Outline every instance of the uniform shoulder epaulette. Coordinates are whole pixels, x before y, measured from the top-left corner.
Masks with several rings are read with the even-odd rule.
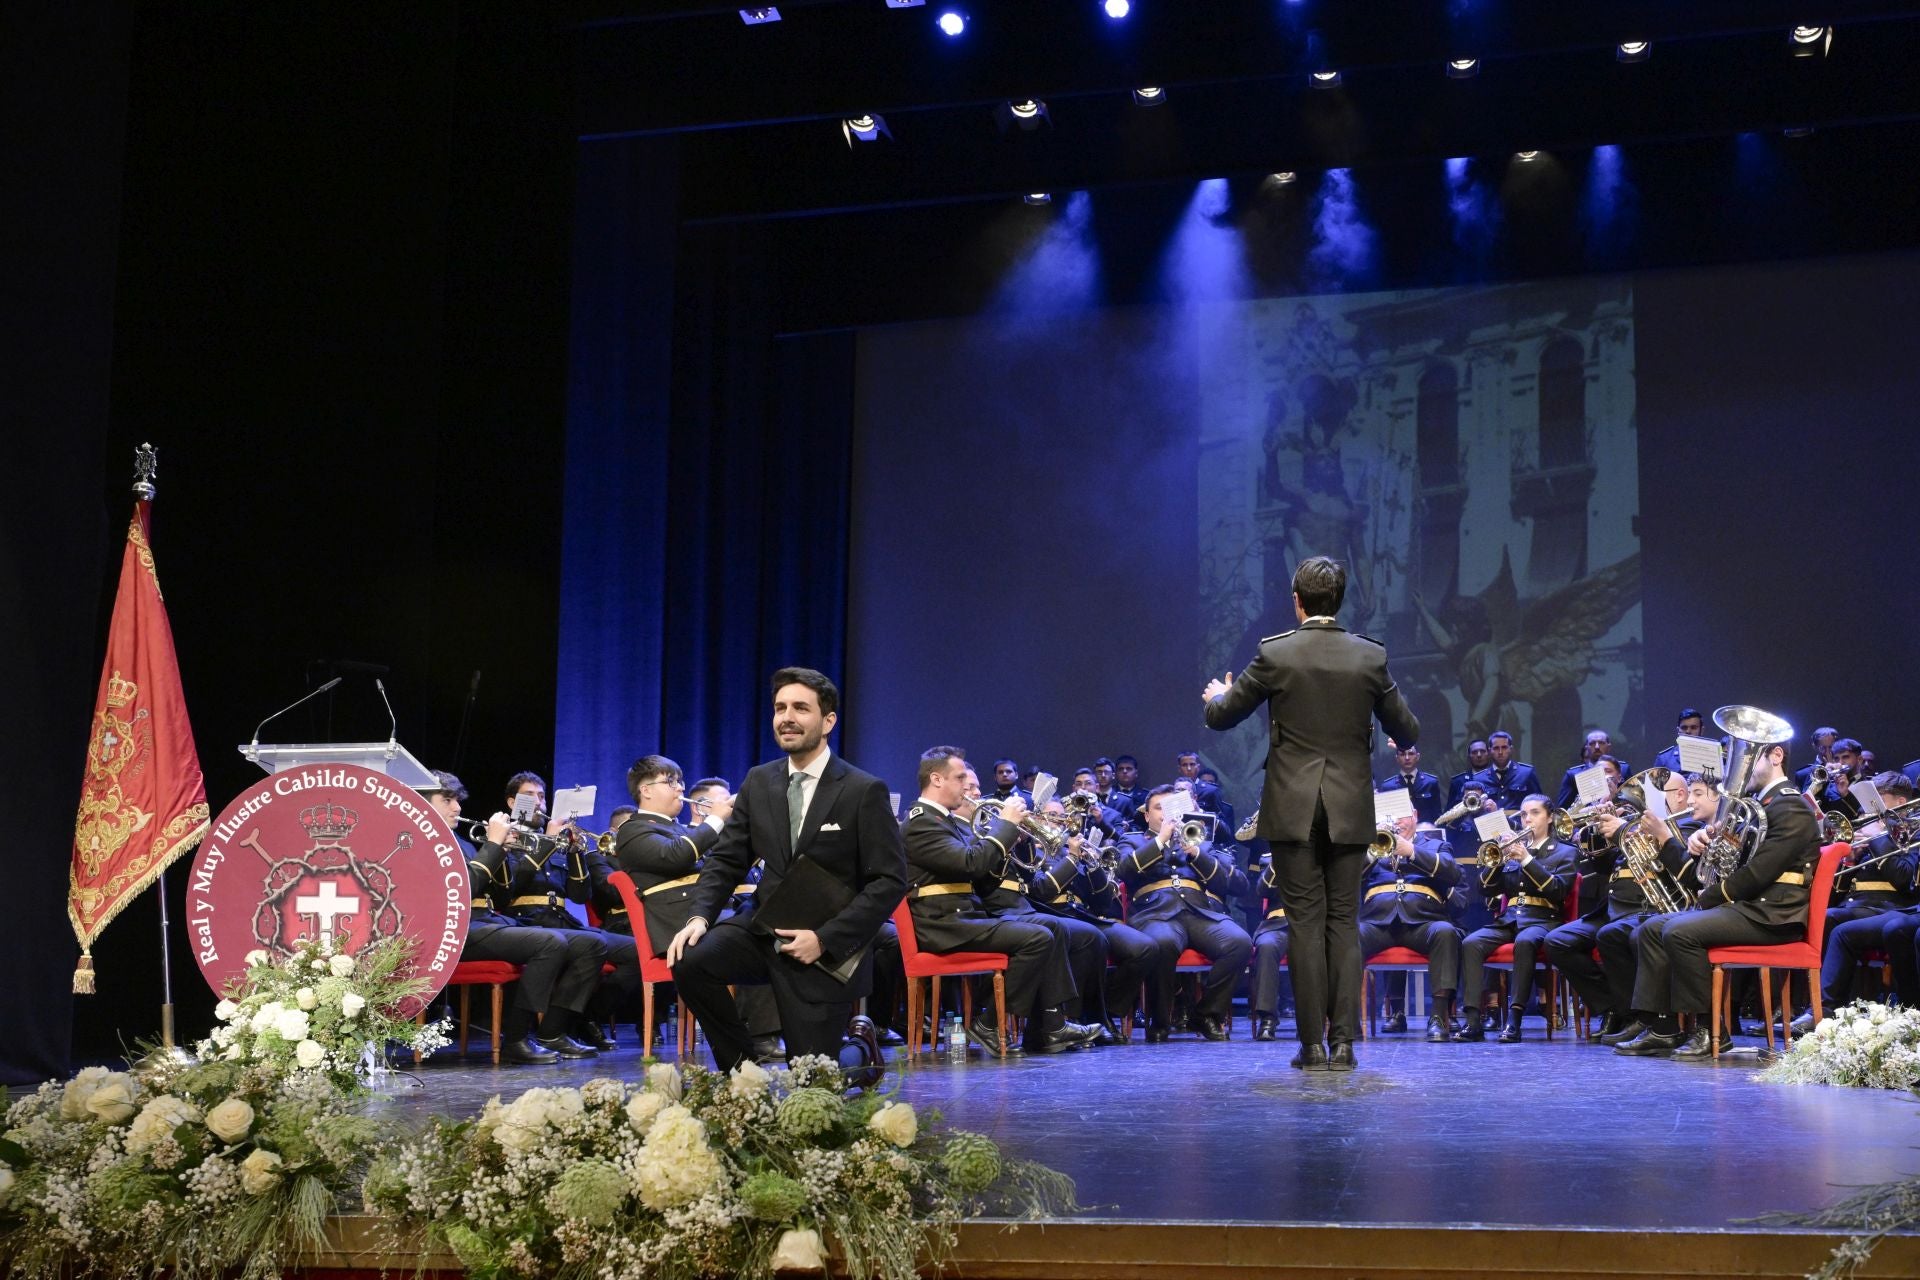
[[[1380,647],[1384,648],[1384,642],[1378,640],[1364,634],[1355,632],[1350,632],[1354,637],[1374,644]]]
[[[1269,642],[1280,639],[1285,638],[1297,633],[1297,628],[1263,638],[1260,642],[1263,645]]]
[[[924,806],[918,805],[914,805],[908,812],[907,817],[909,820],[921,816],[925,811]]]

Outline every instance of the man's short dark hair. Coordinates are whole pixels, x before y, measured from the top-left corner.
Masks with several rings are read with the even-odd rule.
[[[1822,726],[1815,729],[1811,735],[1814,740],[1817,740],[1823,736],[1833,738],[1839,737],[1839,730],[1830,726]]]
[[[1164,783],[1150,788],[1141,806],[1141,811],[1144,815],[1146,807],[1157,797],[1176,793],[1183,789],[1171,783]]]
[[[1624,766],[1618,758],[1609,753],[1595,759],[1593,766],[1602,766],[1609,763],[1613,765],[1615,770],[1624,780],[1625,776]]]
[[[460,803],[468,799],[468,792],[461,780],[451,772],[440,770],[433,770],[436,785],[422,788],[420,794],[430,797],[435,794],[447,794]]]
[[[635,816],[639,812],[635,806],[623,804],[613,808],[608,815],[609,827],[618,825],[622,815]]]
[[[1191,758],[1198,762],[1199,758],[1199,753],[1194,750],[1184,750],[1176,753],[1176,762],[1184,759]]]
[[[522,771],[512,776],[506,784],[505,799],[511,804],[524,784],[531,782],[538,785],[544,795],[548,790],[544,779],[537,774],[530,771]]]
[[[771,680],[771,692],[776,695],[783,688],[797,683],[809,689],[816,696],[822,716],[836,713],[839,699],[837,687],[826,675],[814,669],[796,666],[782,667],[774,673]]]
[[[638,758],[628,771],[627,780],[629,791],[637,803],[640,799],[640,788],[647,783],[663,779],[685,778],[682,769],[676,762],[662,755],[650,754]]]
[[[1346,583],[1346,571],[1338,561],[1326,556],[1313,556],[1303,561],[1297,568],[1292,581],[1292,590],[1309,616],[1332,615],[1336,614],[1343,600]]]
[[[1842,751],[1850,751],[1858,755],[1863,749],[1862,744],[1857,740],[1850,738],[1840,738],[1831,744],[1830,751],[1837,754]]]
[[[1138,763],[1137,758],[1129,754],[1123,754],[1114,758],[1116,769],[1120,764],[1133,763],[1137,769]]]
[[[1195,776],[1195,781],[1211,781],[1218,784],[1218,772],[1212,768],[1208,767],[1199,769]]]
[[[942,745],[932,747],[921,754],[917,774],[919,789],[924,792],[932,777],[946,769],[951,761],[958,760],[965,763],[964,750],[959,747]]]
[[[1486,740],[1490,748],[1494,740],[1499,739],[1505,739],[1510,745],[1513,741],[1513,736],[1509,731],[1502,730],[1491,733]]]
[[[1897,771],[1890,771],[1877,774],[1872,780],[1874,786],[1883,796],[1890,793],[1912,798],[1916,793],[1915,784],[1903,774]]]
[[[992,762],[996,772],[1001,765],[1012,765],[1017,775],[1019,771],[1019,765],[1016,759],[1008,757],[1002,757]]]
[[[1676,724],[1683,722],[1688,719],[1700,719],[1704,721],[1703,714],[1695,707],[1683,707],[1679,712],[1676,718]]]
[[[1093,763],[1096,770],[1103,765],[1112,769],[1115,765],[1114,760],[1106,756],[1101,756],[1096,758]]]
[[[730,784],[724,777],[710,776],[699,780],[687,788],[687,794],[692,795],[716,787],[730,791]]]
[[[1094,772],[1090,766],[1082,766],[1075,769],[1071,776],[1076,778],[1083,774],[1093,778]]]

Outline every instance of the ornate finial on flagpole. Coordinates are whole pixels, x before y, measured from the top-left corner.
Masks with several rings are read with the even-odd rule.
[[[140,500],[151,501],[155,495],[154,479],[157,474],[157,450],[149,443],[143,443],[136,448],[133,492]]]

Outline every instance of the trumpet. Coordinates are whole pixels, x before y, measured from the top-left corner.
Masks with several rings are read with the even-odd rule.
[[[1369,843],[1367,852],[1370,862],[1392,855],[1397,847],[1398,836],[1394,824],[1388,823],[1377,824],[1376,833]]]
[[[1496,866],[1504,862],[1508,856],[1508,847],[1514,842],[1521,839],[1524,833],[1520,831],[1511,831],[1507,835],[1491,840],[1484,841],[1478,848],[1476,855],[1477,861],[1482,868],[1492,865]]]
[[[1176,844],[1190,855],[1198,851],[1209,835],[1209,824],[1201,818],[1197,816],[1185,820],[1176,832]]]

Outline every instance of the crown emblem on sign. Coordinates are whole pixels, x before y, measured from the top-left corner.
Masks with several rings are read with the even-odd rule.
[[[106,683],[106,700],[109,707],[118,708],[126,706],[137,695],[138,687],[134,681],[124,679],[116,668]]]
[[[357,821],[357,815],[351,810],[337,804],[319,804],[300,811],[299,821],[313,839],[320,840],[336,840],[349,834]]]

